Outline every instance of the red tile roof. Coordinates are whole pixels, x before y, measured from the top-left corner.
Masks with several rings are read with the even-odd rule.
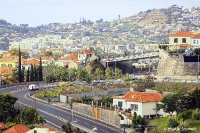
[[[47,126],[45,125],[41,125],[43,126],[39,126],[36,128],[46,128],[50,130],[48,131],[56,131],[54,129],[50,128]],[[63,133],[58,131],[57,131],[57,133]]]
[[[190,44],[175,44],[176,46],[185,47],[190,47],[192,45]]]
[[[24,61],[24,63],[22,64],[27,65],[31,65],[31,64],[35,65],[39,65],[39,60],[35,59],[29,59],[31,60]]]
[[[75,54],[71,54],[67,56],[60,59],[58,60],[66,60],[77,61],[78,59],[78,54],[74,53]]]
[[[29,131],[30,129],[24,125],[20,124],[17,125],[12,127],[2,132],[5,133],[25,133]]]
[[[193,37],[195,34],[185,31],[181,31],[174,34],[171,34],[171,37]]]
[[[200,33],[198,34],[197,34],[191,38],[200,39]]]
[[[134,92],[131,91],[127,92],[124,96],[120,97],[112,97],[115,99],[123,99],[127,102],[154,102],[161,101],[163,98],[165,96],[159,93],[145,92]]]
[[[0,129],[4,129],[8,127],[4,124],[5,123],[0,122]]]
[[[78,53],[83,54],[92,54],[95,53],[91,50],[82,50]]]

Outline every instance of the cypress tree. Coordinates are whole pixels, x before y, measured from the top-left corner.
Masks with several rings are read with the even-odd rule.
[[[26,82],[29,82],[30,80],[30,75],[29,77],[30,73],[29,75],[30,72],[28,67],[26,78]]]
[[[33,65],[31,64],[30,77],[30,81],[34,81],[34,72]]]
[[[22,80],[21,78],[22,82],[24,82],[24,69],[25,69],[22,65],[22,75],[21,73],[22,77],[21,76]]]
[[[38,80],[41,81],[43,80],[42,65],[42,61],[40,56],[40,61],[38,69]]]
[[[19,51],[18,58],[19,56],[18,65],[18,81],[21,82],[22,82],[23,79],[22,76],[21,63],[21,51],[19,46],[19,50],[18,53]]]
[[[34,81],[38,81],[38,70],[36,66],[34,64],[34,79],[35,77]]]

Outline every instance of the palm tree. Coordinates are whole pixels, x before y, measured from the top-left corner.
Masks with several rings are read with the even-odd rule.
[[[106,74],[107,79],[111,79],[112,77],[112,68],[111,67],[107,67],[105,71],[105,76]]]
[[[102,76],[103,72],[100,68],[96,68],[95,71],[95,73],[97,80],[100,80]]]
[[[122,70],[118,68],[115,69],[115,75],[116,73],[115,77],[117,78],[121,78],[122,76]]]

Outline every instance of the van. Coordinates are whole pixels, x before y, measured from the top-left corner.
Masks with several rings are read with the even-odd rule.
[[[38,86],[35,84],[30,84],[29,87],[30,92],[31,91],[36,90],[38,90]]]

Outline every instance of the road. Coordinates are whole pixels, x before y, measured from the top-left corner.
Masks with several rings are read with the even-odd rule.
[[[13,92],[13,96],[19,97],[18,98],[18,102],[17,100],[16,105],[22,106],[26,105],[25,106],[33,107],[36,106],[38,113],[44,115],[46,120],[47,120],[53,123],[59,127],[60,127],[64,124],[66,124],[68,120],[72,120],[72,116],[71,112],[65,111],[41,102],[36,102],[32,100],[27,97],[29,92],[31,92],[28,90],[19,90],[21,91]],[[87,132],[96,133],[120,133],[120,132],[119,128],[118,130],[115,129],[95,121],[90,119],[73,114],[73,123],[81,129],[81,128],[85,128],[88,130],[86,130]],[[5,93],[15,88],[21,88],[24,86],[15,86],[13,87],[8,87],[5,89],[1,89],[1,93]]]

